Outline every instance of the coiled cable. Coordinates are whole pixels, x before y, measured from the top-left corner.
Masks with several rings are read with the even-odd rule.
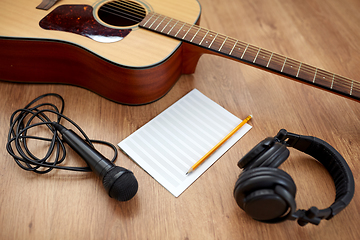
[[[60,165],[66,159],[66,149],[64,143],[53,126],[53,122],[59,123],[63,119],[73,125],[81,134],[87,143],[94,147],[93,144],[103,144],[111,147],[114,151],[114,155],[111,162],[115,161],[117,157],[117,150],[115,146],[109,142],[98,140],[90,140],[83,130],[73,121],[64,115],[63,114],[65,102],[63,98],[59,94],[53,93],[49,93],[39,96],[33,100],[23,108],[14,111],[10,118],[10,126],[6,148],[8,152],[13,158],[19,167],[25,170],[34,172],[40,174],[44,174],[49,172],[54,169],[58,169],[74,171],[80,171],[87,172],[91,171],[91,167],[80,167],[64,166]],[[45,156],[41,158],[34,155],[27,144],[29,140],[48,142],[48,147]],[[29,135],[29,129],[46,127],[52,137],[42,137],[34,135]],[[40,99],[54,97],[61,101],[59,108],[54,102],[47,102],[39,103]],[[57,120],[53,121],[50,117],[51,115],[55,115]]]

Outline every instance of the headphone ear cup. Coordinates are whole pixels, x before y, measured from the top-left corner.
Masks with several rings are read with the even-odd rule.
[[[234,193],[234,197],[239,207],[245,211],[248,215],[257,220],[270,223],[279,222],[284,220],[295,211],[296,207],[295,201],[296,187],[291,177],[285,172],[276,168],[271,168],[261,167],[242,172],[239,177],[235,185]]]
[[[259,167],[271,167],[276,168],[280,166],[288,157],[290,153],[284,144],[278,142],[273,139],[275,138],[267,138],[261,142],[256,146],[238,162],[238,166],[247,170]]]
[[[274,145],[260,156],[255,159],[250,163],[247,165],[250,165],[246,167],[246,170],[254,168],[263,167],[267,167],[276,168],[280,166],[288,157],[290,153],[290,152],[284,144],[275,141]]]
[[[254,147],[245,155],[238,161],[238,167],[242,169],[254,159],[271,147],[272,143],[274,140],[274,138],[270,138],[270,137],[265,139],[259,143]]]

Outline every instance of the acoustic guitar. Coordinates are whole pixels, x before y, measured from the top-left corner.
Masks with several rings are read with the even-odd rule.
[[[68,0],[2,0],[0,15],[0,79],[6,81],[36,83],[55,83],[75,85],[88,89],[104,97],[123,104],[136,105],[153,102],[166,94],[176,82],[181,74],[190,74],[194,72],[200,56],[205,53],[215,54],[241,62],[357,100],[360,100],[360,82],[352,80],[310,65],[252,45],[222,34],[198,26],[201,9],[199,3],[195,0],[85,0],[72,1]]]

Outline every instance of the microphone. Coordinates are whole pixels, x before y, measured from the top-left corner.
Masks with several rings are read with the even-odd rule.
[[[138,187],[138,183],[135,177],[132,172],[124,168],[117,166],[92,147],[81,138],[73,131],[53,121],[54,128],[61,133],[63,140],[76,152],[85,160],[92,170],[94,172],[99,175],[105,188],[108,193],[110,197],[117,199],[119,201],[127,201],[131,199],[137,193]]]

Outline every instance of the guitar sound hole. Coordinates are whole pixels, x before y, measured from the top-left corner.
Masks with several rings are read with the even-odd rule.
[[[133,1],[121,0],[116,1],[112,1],[105,4],[100,7],[98,13],[99,18],[106,23],[115,26],[123,27],[128,26],[136,25],[144,19],[146,15],[146,11],[144,7],[138,3]]]

